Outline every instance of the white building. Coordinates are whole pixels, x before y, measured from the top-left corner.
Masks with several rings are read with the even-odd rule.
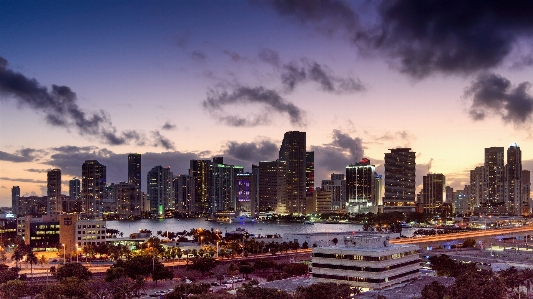
[[[360,287],[364,290],[375,289],[382,289],[412,279],[418,278],[420,266],[419,255],[419,247],[415,245],[397,245],[389,243],[389,237],[385,235],[360,235],[346,236],[335,246],[313,248],[312,269],[313,277],[319,281],[328,282],[345,283]]]

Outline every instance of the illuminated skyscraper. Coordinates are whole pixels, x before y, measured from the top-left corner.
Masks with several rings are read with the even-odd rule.
[[[332,173],[329,180],[322,180],[321,186],[323,191],[329,191],[331,194],[331,210],[337,212],[346,210],[346,185],[345,174],[338,174]]]
[[[257,213],[256,212],[257,198],[257,191],[256,174],[247,172],[245,173],[238,173],[236,186],[237,190],[237,211],[246,212],[253,214]]]
[[[424,213],[433,214],[441,212],[444,202],[445,186],[445,176],[442,174],[428,174],[423,177],[422,201],[424,209]],[[450,203],[452,203],[453,197],[453,188],[450,197]]]
[[[209,171],[210,181],[208,192],[210,205],[209,214],[213,215],[214,213],[222,211],[236,211],[237,200],[236,198],[237,194],[236,190],[237,178],[237,174],[243,173],[243,167],[225,164],[223,162],[223,157],[215,157],[209,167]]]
[[[53,169],[47,172],[47,196],[48,200],[47,205],[47,215],[56,215],[61,213],[61,207],[62,209],[61,200],[62,200],[61,193],[61,169]]]
[[[174,178],[173,181],[174,194],[176,203],[176,207],[177,211],[183,213],[187,213],[191,211],[191,176],[182,174]]]
[[[150,204],[150,213],[159,217],[163,217],[166,211],[175,209],[174,195],[172,186],[173,174],[170,170],[170,167],[165,168],[159,165],[152,168],[147,174],[147,193]]]
[[[484,183],[486,187],[486,192],[485,197],[481,205],[484,207],[484,212],[489,213],[497,212],[498,213],[504,212],[505,202],[505,178],[504,155],[504,147],[491,147],[485,149],[484,176]]]
[[[128,182],[129,184],[133,184],[140,193],[141,189],[141,154],[129,154],[128,157]]]
[[[415,183],[416,171],[415,152],[411,152],[411,148],[397,148],[395,149],[390,149],[391,152],[385,154],[385,195],[383,200],[384,212],[398,211],[405,212],[413,212],[416,206],[415,201]]]
[[[86,160],[82,166],[82,179],[81,183],[82,205],[82,213],[85,217],[90,218],[100,217],[102,212],[103,201],[106,190],[106,166],[102,165],[96,160]]]
[[[13,213],[15,216],[16,217],[19,213],[19,209],[20,191],[20,187],[18,186],[13,186],[11,190],[12,194],[12,207]]]
[[[313,196],[313,192],[315,187],[314,184],[314,152],[306,152],[306,196]]]
[[[521,176],[522,172],[521,151],[519,146],[513,142],[507,150],[507,162],[505,168],[505,204],[507,213],[518,216],[522,214],[522,207],[523,205],[521,195]]]
[[[210,160],[190,160],[189,174],[191,181],[191,208],[192,208],[191,212],[195,212],[203,214],[208,214],[210,210],[209,194],[210,178],[209,168],[210,164]]]
[[[530,193],[531,193],[531,189],[530,172],[529,170],[522,170],[521,179],[521,195],[522,199],[521,201],[523,205],[522,211],[522,215],[526,215],[527,216],[531,215],[532,205]]]
[[[470,187],[471,195],[470,193],[471,207],[472,210],[479,208],[486,197],[486,188],[484,180],[484,172],[485,174],[484,166],[480,166],[470,171]]]
[[[287,213],[294,213],[301,214],[305,213],[306,193],[306,132],[290,131],[285,133],[279,153],[279,161],[286,161],[286,176],[287,182],[286,186],[287,190],[287,198],[286,207]]]
[[[259,164],[259,212],[270,211],[275,211],[278,213],[286,213],[287,189],[286,185],[287,183],[287,166],[285,161],[261,161]]]
[[[346,167],[346,184],[347,204],[346,209],[348,213],[365,213],[370,212],[370,209],[373,205],[375,187],[374,189],[375,177],[375,166],[370,164],[370,160],[363,158],[360,162]]]

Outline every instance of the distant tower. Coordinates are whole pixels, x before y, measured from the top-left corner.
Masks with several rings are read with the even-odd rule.
[[[12,192],[12,211],[16,218],[19,213],[19,209],[20,191],[20,187],[18,186],[13,186],[11,190]]]
[[[415,195],[416,159],[415,152],[411,152],[411,148],[398,148],[389,150],[392,152],[385,154],[385,194],[383,202],[384,208],[384,212],[398,211],[405,212],[413,212],[416,206],[415,201]]]
[[[370,159],[363,158],[361,161],[352,165],[346,166],[346,191],[348,203],[346,208],[348,213],[366,213],[370,211],[370,207],[373,205],[374,191],[375,166],[370,164]]]
[[[165,168],[161,166],[155,166],[147,173],[147,192],[150,203],[150,212],[155,215],[159,216],[163,216],[166,210],[175,209],[173,189],[172,185],[173,175],[169,167]]]
[[[133,184],[136,188],[139,193],[141,190],[141,154],[129,154],[128,157],[128,182],[129,184]]]
[[[286,205],[287,213],[305,214],[306,192],[306,132],[290,131],[284,134],[284,138],[281,145],[279,153],[279,161],[286,161],[286,176],[287,182],[286,186],[287,190],[287,203]]]
[[[286,161],[259,161],[259,211],[263,212],[266,211],[275,211],[278,213],[286,213],[287,191],[286,193],[287,187],[286,186],[287,182]]]
[[[531,215],[532,204],[530,195],[531,191],[531,187],[530,172],[529,170],[522,170],[521,179],[521,189],[522,187],[521,194],[522,199],[521,201],[523,206],[522,210],[522,214],[527,216]]]
[[[106,166],[100,163],[96,160],[86,160],[82,166],[82,179],[81,183],[82,205],[82,213],[85,217],[90,218],[99,217],[103,211],[103,201],[106,191]]]
[[[69,195],[71,200],[79,200],[81,197],[80,184],[80,180],[77,178],[75,177],[69,181]]]
[[[313,196],[314,186],[314,151],[310,152],[306,152],[306,196]]]
[[[507,150],[507,163],[505,167],[505,204],[507,213],[518,216],[522,214],[521,184],[522,165],[521,160],[521,151],[519,145],[513,142]]]
[[[237,190],[236,184],[237,174],[243,173],[243,167],[225,164],[223,162],[223,157],[215,157],[209,167],[210,184],[208,190],[210,206],[209,214],[213,214],[220,211],[236,211],[236,188]]]
[[[60,214],[62,210],[61,197],[61,169],[53,169],[47,172],[47,199],[48,197],[47,206],[47,215],[55,215]]]
[[[502,212],[505,205],[504,190],[505,192],[505,180],[504,157],[504,147],[491,147],[489,148],[485,148],[484,181],[487,190],[482,205],[485,209],[486,212]]]
[[[470,171],[470,193],[471,191],[470,198],[472,207],[470,208],[473,210],[479,208],[485,199],[486,197],[486,187],[484,181],[484,166],[480,166]]]
[[[346,207],[346,185],[345,174],[338,174],[332,173],[330,176],[330,180],[322,180],[321,187],[323,191],[329,191],[331,194],[331,205],[332,203],[331,211],[345,211]]]
[[[433,214],[441,212],[444,203],[445,185],[445,176],[442,174],[427,174],[423,179],[422,200],[424,207],[424,213]],[[453,193],[453,188],[451,192]],[[454,196],[449,196],[452,198]],[[450,204],[452,203],[450,200]]]
[[[210,164],[210,160],[190,160],[189,174],[191,182],[191,212],[196,212],[202,214],[206,214],[210,211],[211,207],[209,200],[209,196],[210,176],[209,168]]]
[[[178,212],[183,213],[189,213],[191,210],[191,176],[182,174],[174,178],[173,181],[174,195],[176,204],[176,208]]]

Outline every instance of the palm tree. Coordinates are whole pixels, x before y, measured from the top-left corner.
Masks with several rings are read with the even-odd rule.
[[[19,245],[17,245],[14,251],[12,256],[12,260],[15,260],[16,264],[16,268],[18,268],[18,262],[22,260],[24,256],[24,254]]]
[[[34,251],[29,251],[26,255],[27,262],[31,263],[30,264],[31,277],[32,275],[33,277],[33,264],[37,264],[39,260],[38,259],[33,252]]]
[[[44,256],[46,255],[41,255],[41,257],[39,259],[39,263],[42,265],[46,264],[47,262],[48,264],[48,259]]]

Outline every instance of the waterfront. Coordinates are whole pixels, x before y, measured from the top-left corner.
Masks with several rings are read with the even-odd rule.
[[[217,229],[223,233],[236,230],[238,228],[244,229],[257,237],[277,234],[283,236],[284,233],[305,233],[328,232],[356,232],[362,230],[362,225],[346,223],[316,223],[312,225],[301,223],[279,222],[235,223],[224,223],[213,221],[207,221],[203,218],[194,218],[180,219],[170,218],[168,219],[146,219],[131,221],[119,221],[117,220],[107,221],[107,228],[116,229],[123,233],[125,237],[137,232],[141,229],[146,229],[151,230],[153,235],[158,231],[180,232],[184,230],[190,231],[193,228],[212,229]]]

